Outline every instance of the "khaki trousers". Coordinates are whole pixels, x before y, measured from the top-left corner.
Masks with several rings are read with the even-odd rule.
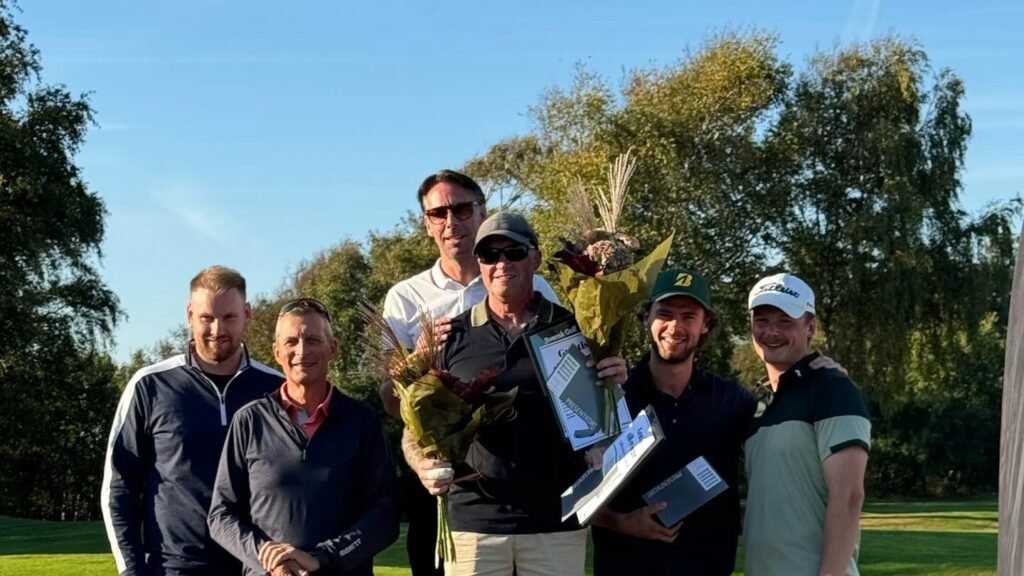
[[[586,549],[586,529],[572,531],[532,534],[483,534],[468,532],[453,532],[457,562],[445,564],[445,576],[511,576],[514,569],[516,576],[581,576],[584,572]]]

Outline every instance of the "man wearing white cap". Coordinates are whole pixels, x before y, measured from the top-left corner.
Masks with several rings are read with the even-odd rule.
[[[745,568],[747,576],[858,575],[856,561],[859,538],[859,519],[864,496],[864,478],[870,444],[870,418],[859,388],[843,373],[834,369],[809,370],[809,363],[819,355],[810,351],[810,341],[816,330],[813,290],[801,279],[791,274],[778,274],[761,279],[748,296],[753,347],[765,365],[768,376],[761,388],[754,428],[745,446],[748,493],[744,527]]]

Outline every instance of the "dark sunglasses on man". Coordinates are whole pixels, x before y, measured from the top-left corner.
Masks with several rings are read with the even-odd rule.
[[[331,320],[328,310],[324,304],[317,300],[312,298],[299,298],[286,302],[279,311],[279,317],[296,310],[312,310],[324,316],[329,323]]]
[[[496,264],[503,255],[508,262],[518,262],[524,260],[528,255],[531,248],[518,243],[500,248],[486,247],[479,250],[477,256],[480,263],[491,265]]]
[[[449,211],[453,214],[455,218],[461,221],[469,219],[473,214],[476,209],[482,203],[475,201],[468,201],[445,206],[441,206],[425,210],[424,212],[430,223],[439,224],[447,222]]]

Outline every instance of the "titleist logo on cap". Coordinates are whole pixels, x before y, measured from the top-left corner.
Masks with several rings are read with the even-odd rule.
[[[788,287],[781,283],[771,283],[758,287],[756,294],[768,292],[778,292],[786,294],[795,298],[799,298],[800,294],[796,291]]]

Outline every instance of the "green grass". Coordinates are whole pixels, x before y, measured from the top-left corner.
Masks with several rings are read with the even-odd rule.
[[[967,576],[996,574],[998,523],[997,504],[992,501],[960,502],[937,502],[872,503],[866,507],[862,522],[862,536],[860,562],[862,574],[884,576]]]
[[[996,574],[997,534],[997,510],[995,501],[954,502],[934,501],[930,502],[878,502],[869,504],[864,512],[860,562],[862,574],[869,576],[970,576]],[[0,517],[0,574],[71,576],[106,576],[116,573],[101,522],[47,522]],[[375,574],[382,576],[408,576],[409,572],[405,566],[404,529],[400,540],[376,558]]]

